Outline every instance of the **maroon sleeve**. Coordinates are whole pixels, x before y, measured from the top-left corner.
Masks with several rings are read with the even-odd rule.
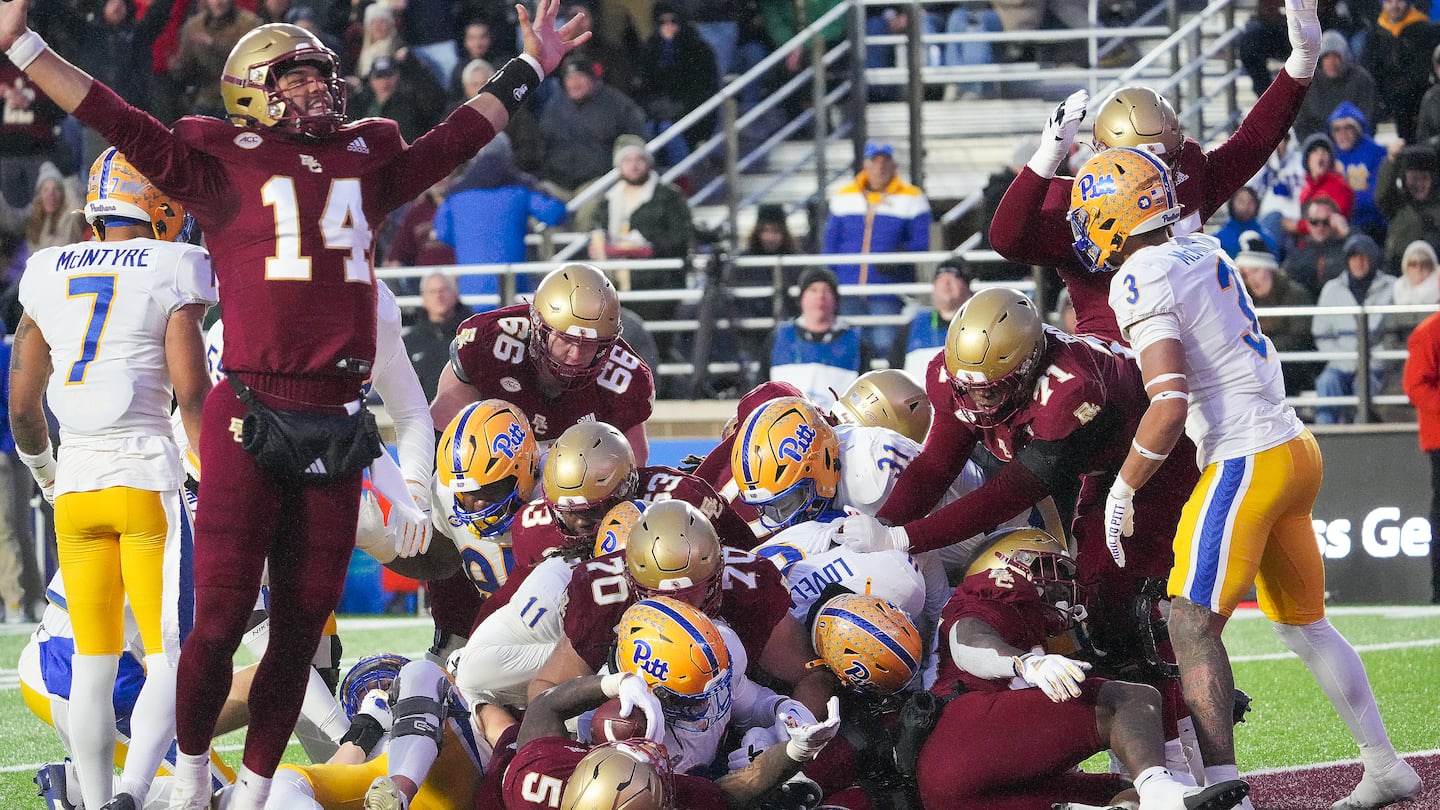
[[[625,562],[621,551],[578,565],[567,588],[563,613],[563,626],[565,634],[576,651],[592,670],[597,670],[604,663],[609,646],[615,639],[615,629],[625,609],[631,602],[628,585],[624,575]]]
[[[675,798],[672,806],[689,810],[725,810],[728,806],[725,795],[712,780],[700,777],[679,774],[674,777]]]
[[[919,520],[904,524],[910,543],[910,552],[915,553],[942,548],[980,533],[992,530],[1003,520],[1031,507],[1050,492],[1048,486],[1021,464],[1013,462],[1005,464],[999,473],[975,490]]]
[[[539,737],[521,746],[504,770],[502,786],[505,807],[511,810],[548,810],[559,805],[564,785],[573,773],[576,766],[588,751],[588,747],[567,738],[559,737]],[[533,774],[539,774],[540,778],[532,780],[526,778]]]
[[[611,363],[628,370],[631,375],[630,383],[617,395],[613,411],[607,415],[609,422],[623,433],[638,425],[644,424],[654,412],[655,388],[653,372],[633,350],[622,339],[619,344],[611,349]]]
[[[684,473],[675,469],[672,473],[682,479],[671,493],[671,497],[688,502],[702,511],[711,522],[723,545],[749,550],[757,544],[757,538],[746,521],[735,511],[727,500],[720,496],[710,484],[696,475]]]
[[[466,104],[462,104],[443,121],[418,139],[385,167],[383,172],[386,182],[379,184],[383,194],[377,204],[387,214],[408,202],[448,175],[453,169],[472,157],[495,136],[495,132],[488,118]]]
[[[88,93],[74,111],[76,118],[99,133],[120,151],[145,176],[166,193],[196,210],[209,225],[226,221],[238,211],[239,197],[226,192],[230,185],[222,161],[192,146],[149,114],[130,105],[101,82],[94,80]],[[194,119],[182,119],[182,125]]]
[[[721,440],[706,456],[692,474],[705,481],[718,490],[733,479],[731,459],[735,437],[733,434]]]
[[[1282,70],[1245,117],[1236,132],[1222,144],[1206,153],[1203,174],[1206,191],[1200,219],[1207,220],[1262,168],[1281,141],[1285,139],[1300,110],[1308,88]]]
[[[927,396],[934,407],[935,414],[930,432],[921,451],[899,476],[892,492],[876,517],[892,525],[908,523],[925,515],[932,509],[962,470],[978,439],[973,429],[961,423],[954,413],[953,395],[946,375],[942,375],[937,367],[943,363],[943,353],[932,360],[926,375]]]
[[[1073,238],[1066,220],[1073,178],[1060,176],[1047,181],[1026,166],[1020,173],[1003,196],[990,227],[989,236],[992,247],[1005,258],[1018,263],[1054,266],[1073,260],[1072,244]]]

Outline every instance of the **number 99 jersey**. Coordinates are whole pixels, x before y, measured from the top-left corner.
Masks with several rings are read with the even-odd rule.
[[[537,367],[529,352],[531,323],[529,304],[519,304],[471,316],[460,325],[451,346],[451,367],[459,379],[475,387],[482,397],[506,400],[519,408],[528,418],[538,443],[544,448],[560,436],[566,428],[583,421],[601,421],[612,425],[623,433],[650,418],[655,392],[652,372],[621,338],[610,350],[606,363],[596,378],[549,400],[540,389]]]
[[[1186,431],[1197,446],[1199,466],[1203,469],[1214,461],[1248,455],[1290,440],[1303,429],[1291,408],[1284,404],[1284,387],[1280,363],[1273,343],[1262,333],[1249,296],[1235,268],[1214,237],[1197,233],[1141,249],[1128,258],[1111,280],[1110,300],[1123,336],[1137,352],[1165,337],[1179,340],[1184,348],[1186,377],[1191,394]],[[1174,316],[1174,334],[1156,329],[1164,323],[1152,319],[1158,315]]]

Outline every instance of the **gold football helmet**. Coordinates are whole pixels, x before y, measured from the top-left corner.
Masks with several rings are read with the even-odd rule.
[[[724,556],[718,536],[709,519],[698,509],[685,501],[667,500],[650,505],[636,524],[625,547],[626,575],[637,593],[643,596],[667,596],[696,606],[708,612],[717,608],[722,591]]]
[[[1177,116],[1169,101],[1149,87],[1130,86],[1118,89],[1105,99],[1096,112],[1093,134],[1097,152],[1116,147],[1129,147],[1145,150],[1172,164],[1184,145],[1185,138]]]
[[[635,496],[638,488],[638,471],[632,448],[622,432],[603,422],[586,422],[570,426],[554,443],[544,461],[542,481],[543,492],[563,531],[572,538],[584,538],[586,548],[590,547],[601,519],[618,502]]]
[[[596,534],[594,550],[594,557],[603,556],[626,548],[633,529],[649,506],[645,502],[637,499],[622,501],[609,510],[602,520]]]
[[[618,293],[604,273],[592,265],[572,262],[552,271],[545,276],[535,290],[530,309],[531,324],[530,347],[532,359],[537,365],[557,378],[568,388],[577,387],[597,377],[604,367],[612,346],[618,341],[622,331],[621,310]],[[578,354],[579,362],[572,360]]]
[[[1161,160],[1148,152],[1131,148],[1116,148],[1107,150],[1089,159],[1079,172],[1072,187],[1071,206],[1068,216],[1074,238],[1075,251],[1082,264],[1093,272],[1106,272],[1118,269],[1118,263],[1112,263],[1131,235],[1147,233],[1179,222],[1181,212],[1167,168]]]
[[[839,443],[834,431],[812,403],[797,397],[783,397],[764,404],[745,419],[737,431],[732,449],[732,474],[742,500],[760,510],[762,523],[772,531],[813,519],[827,507],[836,494],[840,475]]]
[[[492,399],[470,404],[460,411],[446,427],[437,443],[436,461],[439,489],[452,495],[453,503],[452,525],[466,527],[478,537],[490,537],[507,531],[515,515],[533,493],[538,475],[539,450],[528,420],[518,408],[502,400]]]
[[[234,125],[266,127],[312,136],[323,136],[331,133],[345,122],[346,86],[338,68],[338,58],[315,35],[296,25],[284,23],[271,23],[254,28],[239,39],[224,64],[221,80],[221,93],[229,119]],[[279,87],[280,77],[295,64],[308,64],[319,70],[321,80],[331,97],[329,108],[320,114],[294,108],[284,97]]]
[[[933,418],[933,408],[922,385],[904,370],[892,368],[867,372],[856,379],[839,397],[833,412],[842,422],[855,425],[886,427],[923,445]]]
[[[84,210],[85,219],[92,227],[98,240],[103,241],[106,223],[119,224],[112,217],[149,223],[156,239],[171,241],[185,241],[193,221],[180,204],[171,200],[130,164],[127,158],[111,146],[100,154],[91,167]]]
[[[1044,530],[1026,527],[1001,530],[989,535],[976,558],[967,569],[966,576],[987,573],[998,582],[1019,579],[1028,581],[1036,587],[1045,602],[1058,611],[1062,625],[1056,631],[1067,629],[1085,616],[1080,597],[1077,567],[1065,544]]]
[[[1020,291],[998,287],[983,290],[968,300],[949,324],[945,344],[945,364],[961,410],[979,427],[993,427],[1002,423],[1031,396],[1046,342],[1042,319],[1034,303]]]
[[[667,753],[661,745],[645,738],[596,745],[579,761],[567,782],[559,806],[561,810],[670,810],[674,798],[673,779]]]
[[[826,601],[817,614],[812,632],[814,650],[824,663],[847,687],[863,693],[889,695],[909,684],[919,669],[922,652],[921,638],[909,617],[898,607],[876,596],[853,594],[845,594]]]
[[[655,597],[642,600],[630,606],[621,617],[617,638],[616,660],[620,671],[643,675],[662,705],[668,725],[684,730],[704,731],[729,711],[731,702],[731,659],[725,642],[712,620],[697,608],[668,597]]]

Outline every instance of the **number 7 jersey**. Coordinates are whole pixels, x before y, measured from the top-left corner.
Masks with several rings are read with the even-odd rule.
[[[1261,331],[1250,298],[1234,266],[1213,236],[1193,234],[1141,249],[1127,259],[1111,280],[1110,300],[1123,336],[1139,352],[1158,338],[1147,337],[1141,322],[1159,315],[1174,316],[1185,355],[1185,372],[1191,396],[1185,430],[1198,447],[1198,461],[1201,469],[1216,461],[1248,455],[1280,444],[1297,436],[1304,427],[1284,400],[1285,395],[1280,363],[1273,343]]]

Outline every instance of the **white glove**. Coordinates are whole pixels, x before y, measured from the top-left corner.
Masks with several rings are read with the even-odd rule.
[[[893,550],[904,552],[909,551],[910,541],[904,527],[887,527],[871,516],[859,513],[848,514],[841,523],[840,533],[835,539],[851,549],[861,552],[871,552]]]
[[[386,732],[390,731],[393,724],[393,715],[389,702],[389,696],[386,691],[378,689],[371,689],[364,697],[356,713],[368,715],[377,721]]]
[[[601,684],[602,692],[608,697],[618,697],[621,702],[621,716],[629,718],[637,708],[646,716],[646,737],[658,743],[664,744],[665,728],[663,710],[659,700],[651,691],[644,677],[634,673],[614,673],[603,677]]]
[[[31,455],[17,449],[17,455],[28,468],[40,489],[45,500],[53,505],[55,497],[56,462],[51,444],[47,441],[45,447],[37,454]]]
[[[1313,77],[1320,53],[1322,31],[1317,12],[1318,0],[1287,0],[1285,9],[1289,39],[1292,50],[1285,63],[1285,70],[1293,79],[1309,79]]]
[[[741,746],[728,754],[727,761],[727,769],[732,772],[740,770],[748,766],[768,748],[783,741],[788,741],[788,731],[761,727],[756,727],[747,731],[742,739]]]
[[[1053,115],[1048,119],[1040,136],[1040,144],[1027,165],[1035,174],[1046,179],[1053,178],[1058,168],[1068,156],[1085,114],[1088,101],[1088,90],[1080,89],[1073,93],[1057,107]]]
[[[840,721],[838,696],[832,696],[827,704],[827,717],[825,721],[802,725],[786,723],[786,731],[790,738],[786,746],[787,757],[797,762],[807,762],[815,759],[823,749],[838,733]]]
[[[401,557],[412,557],[423,553],[428,550],[432,535],[432,529],[428,505],[429,501],[427,491],[423,509],[418,501],[404,503],[397,499],[392,503],[386,531],[392,537],[397,555]]]
[[[817,721],[812,712],[803,704],[792,698],[784,698],[776,703],[775,710],[776,722],[774,726],[775,731],[782,739],[788,736],[788,729],[796,724],[801,726],[815,724]]]
[[[1086,679],[1085,671],[1092,667],[1089,663],[1072,660],[1060,655],[1029,653],[1015,659],[1015,673],[1026,682],[1041,689],[1052,702],[1059,703],[1081,695],[1080,684]]]
[[[386,564],[397,558],[395,546],[386,530],[384,515],[373,493],[367,491],[362,493],[356,535],[356,548],[370,555],[382,564]]]
[[[1121,542],[1121,537],[1133,536],[1134,526],[1134,503],[1135,490],[1122,479],[1118,475],[1107,498],[1104,515],[1104,524],[1106,545],[1118,567],[1124,568],[1126,561],[1125,554]]]

